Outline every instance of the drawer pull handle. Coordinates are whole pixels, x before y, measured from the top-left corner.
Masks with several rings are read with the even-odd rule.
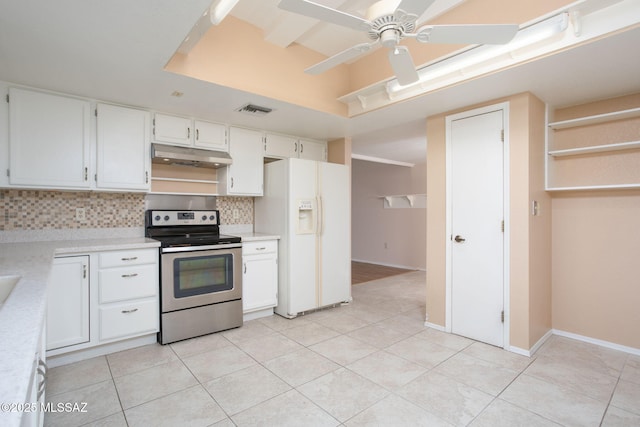
[[[265,247],[260,247],[256,248],[256,250],[261,251],[261,250],[265,250],[267,248]]]
[[[128,314],[133,313],[139,310],[137,309],[139,308],[136,308],[128,310],[124,310],[120,311],[124,314]]]
[[[131,274],[124,274],[120,276],[123,278],[130,278],[138,276],[138,273],[133,273]]]
[[[136,256],[134,257],[129,257],[121,258],[122,261],[131,261],[136,260],[139,258]]]

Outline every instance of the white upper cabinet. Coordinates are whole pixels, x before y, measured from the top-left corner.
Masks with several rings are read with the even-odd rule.
[[[268,158],[275,158],[279,159],[290,158],[301,158],[310,160],[325,161],[327,160],[326,152],[327,150],[325,142],[321,142],[308,140],[299,139],[295,137],[275,134],[265,134],[264,156]]]
[[[297,152],[298,144],[297,139],[293,137],[274,134],[266,134],[265,136],[264,153],[265,157],[278,158],[293,158],[298,156]]]
[[[229,153],[233,160],[232,164],[224,168],[219,169],[218,175],[220,180],[219,191],[221,195],[263,196],[263,138],[261,132],[247,129],[231,127],[229,129]]]
[[[298,157],[304,159],[310,160],[325,161],[327,160],[327,148],[326,143],[316,142],[317,141],[304,140],[300,139],[298,143]]]
[[[221,124],[196,120],[194,121],[195,131],[194,146],[198,148],[218,150],[228,152],[228,146],[226,136],[226,126]]]
[[[9,185],[44,188],[87,189],[91,186],[89,165],[90,161],[90,114],[91,110],[90,101],[17,88],[9,88]]]
[[[147,111],[105,104],[97,104],[97,187],[104,189],[121,189],[149,191],[150,187],[149,179],[150,165],[150,141],[149,137],[150,121],[150,115]]]
[[[228,151],[228,146],[226,136],[226,126],[222,124],[163,114],[155,113],[154,117],[153,138],[154,142],[176,145],[189,146],[197,148],[216,150],[223,151]]]
[[[178,145],[192,145],[192,119],[156,113],[153,122],[154,126],[153,135],[154,141],[164,143],[168,143]]]

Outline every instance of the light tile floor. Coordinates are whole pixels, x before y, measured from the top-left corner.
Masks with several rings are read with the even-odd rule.
[[[117,426],[337,426],[582,426],[640,426],[640,357],[556,336],[551,338],[531,359],[478,342],[424,327],[425,272],[413,272],[352,286],[354,303],[309,314],[292,320],[274,316],[248,322],[241,328],[164,346],[150,345],[51,369],[46,393],[51,402],[87,402],[87,413],[47,413],[44,425],[69,427],[82,425]]]

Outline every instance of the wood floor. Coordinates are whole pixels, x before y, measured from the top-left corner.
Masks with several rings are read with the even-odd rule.
[[[392,276],[409,272],[414,270],[412,270],[390,267],[374,264],[352,261],[352,284],[357,284]]]

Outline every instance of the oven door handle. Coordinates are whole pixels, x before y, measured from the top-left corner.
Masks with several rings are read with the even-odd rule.
[[[229,244],[210,245],[196,246],[189,246],[167,247],[161,249],[162,253],[192,252],[196,251],[209,250],[228,249],[239,248],[243,247],[241,243],[233,243]]]

